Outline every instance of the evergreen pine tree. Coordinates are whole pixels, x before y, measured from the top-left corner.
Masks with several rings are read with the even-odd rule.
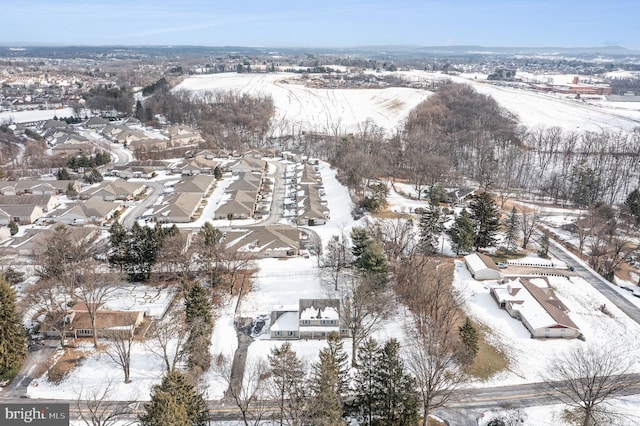
[[[211,356],[209,352],[209,344],[213,328],[211,306],[205,289],[198,282],[192,286],[185,299],[186,321],[190,329],[189,336],[185,345],[185,349],[188,355],[187,361],[187,365],[191,373],[196,377],[208,369],[211,360]]]
[[[387,426],[406,426],[415,425],[418,420],[418,398],[413,377],[406,372],[404,364],[400,356],[400,345],[396,339],[390,339],[382,349],[378,367],[379,399],[379,409],[380,421],[376,424]]]
[[[139,99],[136,103],[135,110],[135,117],[139,120],[144,123],[145,121],[145,111],[141,101]]]
[[[348,357],[343,348],[343,344],[338,334],[331,334],[327,340],[328,346],[320,351],[319,360],[312,368],[311,392],[312,396],[307,416],[312,424],[322,426],[331,426],[343,424],[342,418],[343,414],[343,396],[347,389],[347,363]]]
[[[419,240],[420,247],[423,253],[429,255],[437,252],[437,240],[442,228],[440,224],[440,208],[436,205],[432,205],[422,213],[420,217],[419,227],[420,231],[420,242]]]
[[[18,233],[19,229],[18,226],[15,221],[11,220],[8,225],[8,227],[10,231],[10,235],[12,236]]]
[[[4,276],[0,274],[0,377],[10,372],[17,373],[26,356],[26,347],[24,331],[22,325],[20,316],[17,311],[16,304],[16,295],[14,290]]]
[[[357,227],[352,229],[351,236],[352,243],[353,265],[361,271],[367,273],[379,274],[382,282],[386,281],[386,277],[388,270],[388,266],[385,254],[381,244],[374,240],[367,229]]]
[[[301,414],[305,399],[304,382],[305,372],[302,362],[297,356],[297,354],[292,350],[290,342],[286,342],[280,347],[273,347],[268,358],[269,365],[272,378],[272,396],[278,400],[280,415],[280,425],[285,424],[299,424],[301,421]]]
[[[474,245],[475,230],[473,222],[467,210],[463,209],[460,215],[455,219],[454,223],[449,230],[448,233],[450,237],[452,245],[452,249],[458,254],[462,252],[468,252],[472,250]]]
[[[368,231],[364,228],[358,227],[354,227],[352,230],[350,235],[352,243],[352,252],[354,260],[354,263],[357,263],[360,258],[363,254],[365,250],[373,241]]]
[[[186,316],[186,320],[189,324],[193,323],[196,318],[200,318],[207,324],[212,325],[211,305],[206,291],[202,285],[198,283],[192,285],[187,295],[185,302]]]
[[[63,167],[59,169],[56,175],[57,180],[70,180],[70,176],[69,173],[65,167]]]
[[[222,179],[222,171],[219,165],[216,165],[213,171],[214,176],[216,180],[218,180]]]
[[[208,410],[203,395],[199,393],[194,385],[183,372],[175,370],[167,373],[160,385],[155,385],[152,390],[151,401],[145,405],[146,412],[139,417],[140,425],[145,426],[167,426],[172,425],[205,426],[208,422]]]
[[[463,344],[466,350],[465,351],[463,362],[468,363],[472,363],[479,349],[478,342],[479,339],[477,330],[469,318],[467,317],[463,325],[459,327],[459,334],[461,338]]]
[[[388,271],[388,266],[385,254],[381,245],[377,241],[372,241],[365,249],[360,257],[356,262],[356,267],[364,272],[378,274],[385,277]]]
[[[475,226],[475,238],[474,242],[476,249],[493,246],[496,244],[496,235],[500,226],[500,215],[498,207],[491,196],[488,192],[483,192],[482,194],[476,195],[471,203],[471,216]]]
[[[381,393],[378,371],[380,364],[380,347],[372,337],[363,342],[359,348],[357,357],[358,361],[358,367],[357,372],[354,378],[353,399],[352,403],[348,406],[348,412],[353,416],[361,420],[363,425],[372,425],[376,417],[379,410]]]
[[[640,224],[640,191],[637,187],[628,195],[626,200],[625,200],[624,204],[627,209],[629,213],[635,220],[636,224]]]
[[[520,230],[520,219],[517,211],[514,206],[506,219],[503,226],[505,233],[505,246],[507,254],[513,253],[517,248],[517,241]]]

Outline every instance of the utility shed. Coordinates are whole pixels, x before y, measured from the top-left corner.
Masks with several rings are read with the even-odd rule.
[[[477,280],[499,280],[503,278],[503,275],[498,267],[490,257],[481,253],[474,253],[464,257],[465,263],[473,278]]]

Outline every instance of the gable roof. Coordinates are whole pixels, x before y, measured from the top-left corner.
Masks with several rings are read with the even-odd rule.
[[[225,235],[225,240],[230,248],[240,251],[258,251],[262,252],[269,250],[293,249],[297,252],[300,248],[300,232],[296,227],[292,227],[287,225],[278,224],[273,225],[253,227],[242,230],[238,229],[229,231]]]
[[[500,272],[500,270],[493,260],[488,256],[482,253],[477,252],[468,255],[464,257],[465,262],[472,268],[474,272],[480,271],[488,268],[496,271]]]

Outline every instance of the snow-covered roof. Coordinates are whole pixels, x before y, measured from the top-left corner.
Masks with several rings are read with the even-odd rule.
[[[518,278],[508,283],[492,287],[493,292],[500,303],[507,302],[511,304],[513,310],[518,311],[523,319],[534,329],[546,328],[559,325],[571,328],[578,329],[577,325],[571,320],[567,314],[568,309],[564,305],[555,295],[550,288],[541,288],[525,278]]]
[[[468,266],[471,268],[473,273],[489,268],[489,269],[500,270],[490,257],[481,253],[473,253],[463,257]]]
[[[297,310],[292,312],[282,312],[270,326],[271,331],[287,331],[298,330],[298,314]]]
[[[324,308],[317,308],[313,306],[304,309],[300,314],[300,319],[338,319],[339,317],[337,309],[334,307],[328,306]]]

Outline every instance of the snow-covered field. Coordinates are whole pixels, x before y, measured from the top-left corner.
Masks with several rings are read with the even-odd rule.
[[[191,77],[182,82],[176,89],[200,93],[208,91],[229,90],[258,95],[270,95],[274,100],[276,111],[271,130],[273,135],[296,134],[303,130],[325,132],[331,134],[357,131],[365,121],[370,121],[390,132],[394,131],[411,109],[427,98],[430,93],[426,90],[403,88],[369,89],[319,89],[306,87],[296,80],[299,76],[295,74],[246,74],[226,73]],[[581,101],[559,94],[546,94],[487,83],[485,75],[469,74],[454,76],[422,71],[383,72],[384,75],[394,75],[410,81],[427,83],[437,80],[449,80],[470,85],[480,93],[492,96],[503,107],[517,115],[523,125],[533,128],[539,126],[556,126],[572,131],[631,130],[640,125],[640,102],[609,102],[605,100]],[[561,84],[570,83],[574,75],[535,75],[525,73],[521,76],[533,81]],[[602,80],[593,76],[593,82]],[[579,76],[582,81],[589,77]]]
[[[340,134],[357,132],[367,120],[389,131],[395,129],[414,107],[427,98],[431,93],[423,90],[404,88],[362,89],[320,89],[305,87],[299,80],[299,75],[291,73],[263,74],[247,74],[226,73],[189,77],[173,90],[183,90],[199,93],[210,91],[234,91],[256,95],[271,96],[274,102],[276,110],[272,123],[271,131],[274,136],[298,134],[302,131],[325,132],[331,134]]]
[[[0,112],[0,124],[7,123],[24,123],[51,119],[56,116],[59,117],[70,117],[74,116],[73,108],[63,108],[61,109],[40,110],[22,111],[12,112],[10,111]]]
[[[480,93],[492,96],[501,106],[516,114],[523,125],[533,128],[539,126],[549,127],[556,126],[569,130],[578,131],[591,131],[598,132],[604,129],[621,130],[631,130],[640,125],[638,107],[630,104],[627,108],[621,109],[618,102],[613,105],[600,101],[595,105],[575,99],[568,99],[566,95],[554,94],[546,94],[491,84],[477,80],[458,77],[452,77],[453,81],[470,84],[474,89]]]

